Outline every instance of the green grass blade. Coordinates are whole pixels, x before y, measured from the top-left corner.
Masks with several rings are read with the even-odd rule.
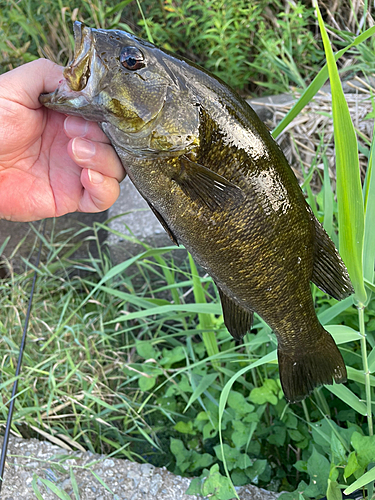
[[[312,99],[324,84],[328,77],[328,67],[326,63],[320,71],[292,108],[272,132],[274,138],[278,137],[281,133]],[[372,27],[361,34],[350,44],[336,53],[335,58],[336,61],[351,48],[358,45],[374,35],[375,35],[375,27]]]
[[[322,325],[326,324],[332,320],[344,311],[353,305],[353,297],[351,296],[339,302],[338,302],[329,308],[318,314],[318,318]]]
[[[372,469],[368,471],[364,474],[357,480],[344,490],[344,495],[348,495],[352,493],[358,489],[363,487],[374,481],[375,481],[375,468],[372,468]]]
[[[347,366],[347,373],[348,379],[352,380],[360,384],[364,385],[365,383],[365,378],[363,372],[363,371],[355,369],[349,366]],[[369,379],[370,385],[371,387],[375,387],[375,377],[371,375],[369,375]]]
[[[337,188],[339,231],[340,252],[349,272],[356,294],[357,301],[363,304],[366,300],[366,292],[364,286],[362,257],[364,237],[364,219],[363,200],[359,164],[357,139],[343,91],[338,71],[330,42],[317,3],[315,2],[319,25],[326,55],[332,95],[332,109],[334,128],[334,137],[336,156]]]
[[[372,283],[373,283],[374,279],[375,244],[375,226],[374,222],[375,206],[375,169],[374,165],[375,161],[375,133],[373,133],[370,155],[366,176],[365,184],[364,203],[365,218],[364,227],[363,265],[364,279]],[[370,300],[371,292],[368,292],[368,301]]]
[[[72,467],[70,467],[70,478],[72,486],[73,492],[74,492],[75,500],[80,500],[79,490],[77,482],[75,477],[74,472]]]
[[[96,472],[91,469],[90,470],[90,471],[93,475],[105,489],[113,495],[114,495],[114,493],[110,488],[104,481]]]
[[[207,353],[209,357],[213,356],[219,353],[219,349],[214,331],[212,331],[213,325],[210,315],[206,313],[199,313],[198,315],[200,327],[202,330],[202,337]],[[197,304],[203,304],[207,305],[204,290],[194,261],[191,255],[189,253],[189,262],[192,275],[194,297]],[[219,360],[213,360],[212,363],[215,369],[218,370],[220,366]]]
[[[41,478],[39,478],[41,482],[55,494],[59,499],[64,500],[71,500],[71,498],[66,492],[62,490],[51,481],[47,479]]]
[[[324,221],[323,226],[328,235],[332,238],[333,228],[333,194],[329,174],[329,170],[328,159],[325,153],[323,157],[324,171]]]
[[[342,344],[347,342],[356,341],[360,340],[361,336],[359,332],[347,326],[343,325],[327,325],[325,328],[334,338],[336,344]]]
[[[364,416],[368,415],[367,414],[367,409],[365,404],[349,389],[345,385],[337,384],[332,385],[326,385],[325,387],[336,396],[347,404],[353,409],[357,412]]]
[[[368,368],[370,372],[371,373],[375,372],[375,346],[370,353],[368,357]]]
[[[44,500],[41,494],[37,484],[38,476],[34,473],[33,477],[32,484],[33,491],[37,499],[38,500]]]
[[[141,14],[145,28],[147,34],[148,40],[152,43],[154,43],[152,35],[149,29],[148,24],[144,15],[143,10],[139,1],[140,0],[136,0],[138,8]]]
[[[198,385],[191,396],[184,410],[184,414],[185,413],[192,403],[200,397],[203,393],[205,391],[213,384],[218,375],[217,373],[213,373],[203,376]]]
[[[221,314],[221,309],[219,304],[209,303],[203,304],[187,304],[175,305],[175,304],[159,306],[157,308],[153,307],[143,310],[134,312],[124,315],[119,316],[113,320],[103,323],[106,325],[112,324],[118,322],[131,320],[148,316],[152,316],[156,314],[161,315],[177,312],[183,312],[201,314]]]

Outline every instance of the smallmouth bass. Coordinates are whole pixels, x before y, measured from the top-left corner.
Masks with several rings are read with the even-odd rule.
[[[110,140],[130,178],[175,244],[183,244],[213,279],[219,291],[226,325],[233,338],[240,339],[251,329],[254,311],[260,315],[274,331],[277,337],[280,378],[285,397],[291,402],[301,401],[318,385],[346,382],[346,367],[333,339],[317,320],[310,288],[310,281],[339,301],[354,292],[346,268],[334,245],[308,206],[296,179],[281,150],[250,106],[222,81],[187,60],[159,49],[152,44],[120,30],[91,29],[76,21],[74,25],[75,46],[74,59],[64,70],[65,79],[53,93],[40,95],[40,102],[51,109],[97,122]]]

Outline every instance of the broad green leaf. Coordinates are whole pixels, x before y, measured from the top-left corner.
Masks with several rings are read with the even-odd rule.
[[[364,207],[365,215],[364,237],[363,260],[363,270],[365,279],[372,283],[374,279],[375,249],[375,226],[374,222],[375,206],[375,137],[375,133],[373,133],[370,155],[366,176],[365,185]],[[371,292],[368,292],[367,304],[370,299]]]
[[[335,384],[333,385],[326,385],[325,387],[331,392],[347,404],[356,411],[362,415],[367,416],[367,409],[365,404],[349,389],[345,386],[341,384]]]
[[[271,403],[272,405],[276,405],[278,402],[278,398],[279,388],[275,380],[271,379],[265,379],[262,386],[254,388],[251,392],[249,398],[251,402],[261,405],[267,402]]]
[[[136,340],[136,349],[139,356],[146,360],[149,359],[156,359],[158,356],[158,351],[156,351],[150,341],[144,341]]]
[[[186,434],[190,434],[194,435],[197,433],[196,432],[193,428],[193,422],[191,421],[186,422],[180,421],[174,425],[174,429],[181,433]]]
[[[219,432],[220,444],[223,456],[223,464],[228,480],[230,477],[228,469],[223,451],[222,430],[222,421],[223,415],[230,391],[232,387],[236,380],[248,371],[255,367],[260,366],[267,363],[273,363],[277,362],[277,350],[275,350],[270,353],[264,356],[260,359],[243,368],[238,372],[234,375],[231,378],[225,385],[222,391],[219,402]]]
[[[360,468],[360,465],[358,464],[356,452],[352,451],[349,456],[347,461],[347,465],[345,467],[344,471],[344,475],[345,479],[346,479],[351,476],[354,472]]]
[[[357,453],[357,459],[359,466],[366,468],[370,463],[375,461],[375,436],[363,436],[358,432],[354,432],[352,436],[351,442],[354,449]]]
[[[138,385],[141,390],[141,391],[146,392],[150,390],[154,387],[156,383],[156,378],[154,377],[150,377],[142,376],[138,378]]]
[[[328,478],[328,487],[326,495],[327,499],[328,500],[342,500],[342,495],[341,490],[337,482],[338,481],[332,481]]]
[[[228,398],[228,406],[236,411],[236,415],[237,415],[241,418],[248,414],[253,412],[255,408],[254,406],[248,403],[242,393],[235,391],[231,391]]]
[[[366,299],[363,277],[363,268],[364,218],[363,199],[360,175],[357,139],[345,97],[343,92],[339,75],[332,49],[317,2],[315,2],[316,11],[326,56],[331,87],[332,99],[332,111],[334,127],[334,137],[336,157],[337,191],[340,253],[348,269],[355,291],[357,300],[361,303],[365,303]]]
[[[328,481],[330,470],[330,465],[327,459],[317,451],[313,445],[313,451],[307,462],[307,470],[310,477],[310,483],[308,487],[305,491],[307,495],[311,497],[316,497],[325,494],[328,486]]]
[[[344,495],[348,495],[352,493],[358,489],[363,487],[374,481],[375,481],[375,467],[370,470],[364,474],[357,480],[344,490]]]
[[[341,441],[336,435],[335,433],[332,433],[331,438],[331,449],[332,457],[336,457],[341,465],[343,463],[346,461],[346,450]]]
[[[231,500],[234,498],[239,498],[231,482],[228,478],[221,475],[219,471],[219,466],[220,465],[216,464],[211,467],[209,475],[204,482],[202,489],[202,495],[208,497],[213,500]]]

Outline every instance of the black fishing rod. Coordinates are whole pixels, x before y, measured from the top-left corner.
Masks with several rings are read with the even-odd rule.
[[[3,442],[0,460],[0,494],[4,480],[4,471],[9,439],[12,419],[16,397],[17,395],[18,383],[26,341],[27,332],[35,287],[37,276],[37,272],[40,260],[42,247],[42,240],[41,238],[36,262],[31,291],[25,321],[19,354],[15,375],[16,378],[13,387],[10,402]],[[46,220],[44,220],[42,234],[44,234]]]

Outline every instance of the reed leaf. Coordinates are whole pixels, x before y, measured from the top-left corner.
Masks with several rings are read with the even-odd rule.
[[[324,84],[328,77],[328,67],[326,63],[320,71],[288,113],[272,132],[272,136],[275,138],[279,136],[283,131],[292,121],[313,98]],[[346,47],[337,52],[334,57],[336,61],[351,48],[358,45],[371,37],[375,35],[375,26],[373,26],[355,38],[353,42]]]
[[[334,137],[336,157],[337,189],[340,253],[348,269],[355,291],[358,303],[365,303],[366,299],[363,276],[363,264],[362,260],[364,239],[364,214],[362,190],[360,176],[357,140],[354,128],[342,87],[332,48],[316,1],[316,10],[320,29],[325,51],[331,87],[332,99],[332,111],[334,127]]]
[[[372,468],[364,474],[347,488],[344,491],[344,495],[348,495],[352,493],[358,489],[363,487],[374,481],[375,481],[375,468]]]
[[[332,393],[344,402],[361,415],[366,416],[367,414],[367,410],[366,406],[358,397],[358,396],[345,386],[340,384],[334,384],[324,386]]]
[[[375,134],[373,134],[369,160],[364,187],[364,210],[365,214],[364,231],[363,267],[364,278],[372,284],[374,280],[375,244],[375,230],[374,225],[375,203],[375,169],[374,165],[375,161]],[[371,291],[367,290],[368,295],[367,302],[369,302],[371,295]]]

